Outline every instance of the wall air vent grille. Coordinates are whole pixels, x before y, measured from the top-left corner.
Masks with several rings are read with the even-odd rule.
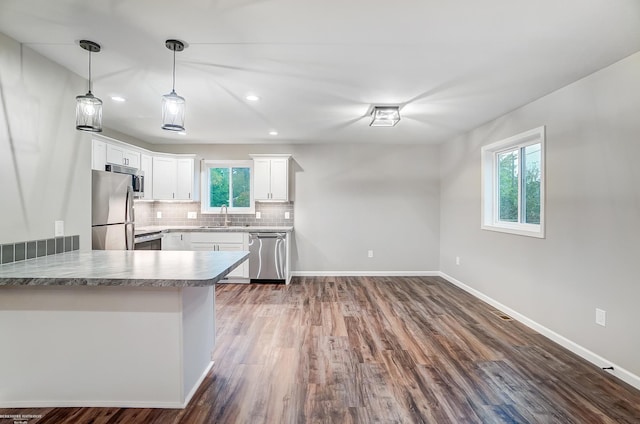
[[[490,312],[495,315],[502,320],[507,321],[511,321],[514,319],[503,312],[499,310],[495,310]]]

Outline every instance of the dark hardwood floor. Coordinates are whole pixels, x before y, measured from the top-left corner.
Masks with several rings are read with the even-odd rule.
[[[41,420],[29,420],[28,424],[110,423],[498,423],[640,423],[640,391],[625,384],[517,322],[503,320],[486,304],[437,277],[352,277],[295,278],[291,285],[217,285],[217,344],[214,367],[186,409],[175,410],[97,408],[67,408],[16,410],[0,409],[0,414],[42,414]],[[13,421],[0,419],[0,424]]]

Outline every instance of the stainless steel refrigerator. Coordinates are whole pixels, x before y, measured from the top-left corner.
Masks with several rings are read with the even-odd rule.
[[[134,217],[132,180],[130,175],[111,172],[92,170],[92,249],[97,250],[134,250]]]

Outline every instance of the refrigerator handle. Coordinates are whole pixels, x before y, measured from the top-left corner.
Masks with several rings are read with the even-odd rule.
[[[125,216],[125,222],[131,222],[131,223],[135,222],[134,216],[133,197],[133,190],[131,186],[127,186],[127,190],[125,206],[126,207]]]
[[[134,239],[135,241],[134,224],[132,223],[128,223],[126,224],[125,225],[125,249],[128,250],[134,250]]]

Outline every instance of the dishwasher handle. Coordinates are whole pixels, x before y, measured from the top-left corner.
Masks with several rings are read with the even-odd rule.
[[[250,238],[282,238],[286,236],[286,233],[279,233],[265,232],[263,233],[249,233]]]

